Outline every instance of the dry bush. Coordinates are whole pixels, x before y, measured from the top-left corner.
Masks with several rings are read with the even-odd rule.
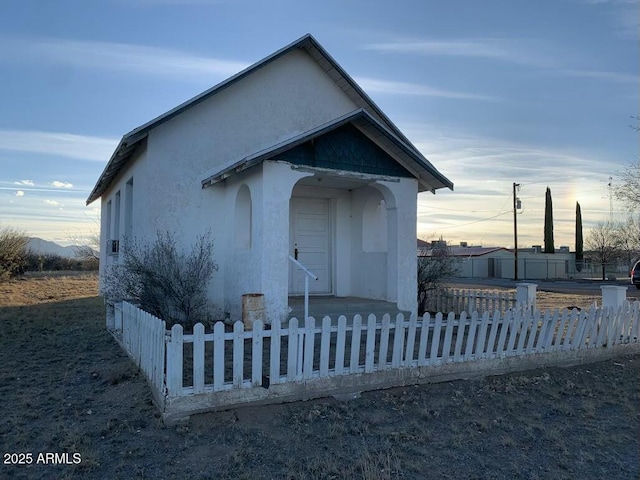
[[[430,301],[430,293],[436,291],[446,279],[454,275],[457,271],[458,266],[455,258],[450,253],[448,247],[442,247],[433,249],[430,256],[422,256],[418,257],[417,287],[418,303],[418,309],[420,314],[430,310],[429,299]]]
[[[17,274],[22,273],[26,261],[28,238],[24,233],[14,228],[8,227],[0,227],[0,281],[5,280]]]
[[[218,267],[213,260],[213,244],[208,233],[198,237],[190,253],[179,252],[173,234],[158,232],[155,242],[150,246],[134,241],[123,249],[123,261],[108,268],[104,280],[106,300],[115,302],[125,300],[135,303],[144,310],[164,320],[170,325],[178,323],[184,326],[190,326],[206,318],[208,304],[206,292],[207,284]]]

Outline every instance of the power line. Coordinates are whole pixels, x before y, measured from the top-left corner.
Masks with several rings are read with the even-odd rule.
[[[485,212],[491,212],[500,211],[503,209],[504,205],[500,208],[496,209],[476,210],[460,209],[453,209],[445,208],[437,206],[422,206],[421,204],[420,208],[432,209],[448,211],[455,212],[474,213]]]
[[[437,230],[453,228],[457,228],[482,222],[503,216],[503,215],[511,213],[511,210],[508,210],[496,215],[486,218],[467,223],[464,224],[454,225],[443,227],[438,227],[438,229]]]

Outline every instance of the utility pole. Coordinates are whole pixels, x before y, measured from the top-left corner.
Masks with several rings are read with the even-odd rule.
[[[517,190],[521,185],[514,182],[513,185],[513,206],[514,228],[514,275],[516,282],[518,279],[518,250],[517,227],[517,208],[518,200],[516,196]]]

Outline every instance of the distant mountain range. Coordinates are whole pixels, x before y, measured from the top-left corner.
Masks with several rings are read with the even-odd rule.
[[[45,254],[43,255],[51,254],[69,258],[75,257],[76,251],[76,246],[61,246],[54,242],[45,240],[35,237],[30,237],[28,241],[28,248],[35,253]]]

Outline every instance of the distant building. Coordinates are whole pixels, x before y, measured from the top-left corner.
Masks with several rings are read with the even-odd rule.
[[[514,271],[515,263],[513,250],[502,247],[490,247],[468,246],[467,242],[461,242],[459,246],[448,247],[449,253],[458,263],[458,276],[468,278],[494,278],[513,279],[515,275]],[[518,248],[518,274],[520,280],[553,279],[573,278],[576,274],[575,263],[575,254],[569,251],[569,247],[563,246],[557,249],[555,254],[545,254],[541,252],[541,246],[537,245],[530,248]],[[442,249],[440,240],[418,249],[418,256],[429,257],[433,255],[435,245]]]

